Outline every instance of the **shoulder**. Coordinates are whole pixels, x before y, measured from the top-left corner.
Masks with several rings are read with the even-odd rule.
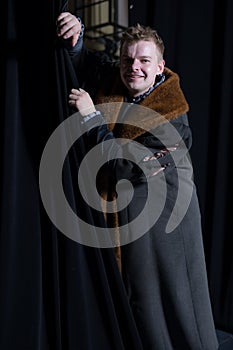
[[[180,86],[179,78],[178,74],[174,72],[168,68],[165,68],[164,72],[165,76],[164,82],[159,85],[141,104],[144,105],[154,110],[159,113],[167,119],[170,120],[178,117],[188,112],[189,106],[185,96]]]

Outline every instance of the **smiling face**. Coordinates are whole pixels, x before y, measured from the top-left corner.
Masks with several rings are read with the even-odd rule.
[[[127,88],[131,96],[135,97],[142,94],[152,87],[155,81],[156,75],[163,73],[165,63],[158,51],[155,42],[151,40],[150,41],[142,40],[139,41],[131,42],[124,42],[121,50],[120,63],[120,72],[121,78],[124,84]]]

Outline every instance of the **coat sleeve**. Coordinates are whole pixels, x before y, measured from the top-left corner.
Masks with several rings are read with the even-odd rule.
[[[116,182],[121,179],[126,179],[132,182],[146,181],[146,179],[157,175],[162,172],[168,173],[178,167],[188,156],[188,152],[191,145],[191,132],[185,115],[178,118],[172,123],[167,124],[168,131],[165,126],[159,127],[157,131],[152,130],[152,133],[147,133],[135,140],[128,140],[128,142],[122,143],[121,140],[115,138],[113,133],[110,131],[101,114],[85,122],[82,127],[86,129],[90,148],[99,144],[97,156],[101,158],[101,162],[105,165],[104,169],[112,178]]]

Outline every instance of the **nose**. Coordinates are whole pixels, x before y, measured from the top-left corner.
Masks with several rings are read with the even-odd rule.
[[[132,62],[131,67],[133,71],[138,71],[140,68],[140,61],[136,59],[132,60]]]

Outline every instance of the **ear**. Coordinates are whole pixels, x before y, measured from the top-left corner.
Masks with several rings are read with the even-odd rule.
[[[165,64],[165,60],[162,60],[158,63],[157,68],[157,74],[156,72],[157,75],[162,73],[164,70]]]

